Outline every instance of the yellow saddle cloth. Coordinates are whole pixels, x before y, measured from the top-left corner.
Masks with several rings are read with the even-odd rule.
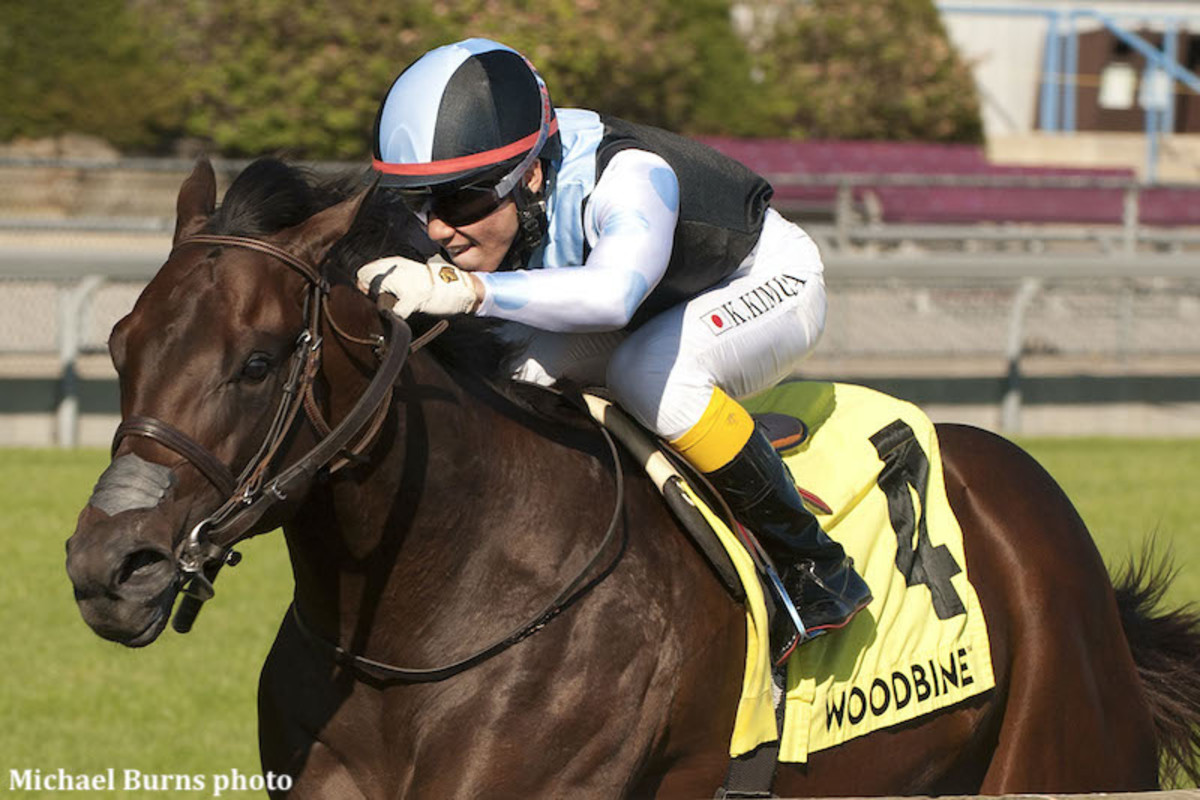
[[[731,757],[747,753],[762,743],[780,738],[780,761],[807,762],[810,754],[963,701],[995,686],[985,620],[968,576],[960,528],[948,504],[936,434],[930,420],[915,406],[864,387],[834,383],[796,382],[782,385],[744,404],[752,413],[779,412],[801,418],[809,427],[808,439],[783,455],[797,482],[829,505],[830,514],[812,507],[824,530],[844,547],[871,588],[875,600],[846,627],[799,646],[788,663],[782,737],[777,729],[771,684],[765,606],[752,563],[732,532],[698,501],[698,505],[727,548],[747,589],[747,660],[742,693],[730,749]]]

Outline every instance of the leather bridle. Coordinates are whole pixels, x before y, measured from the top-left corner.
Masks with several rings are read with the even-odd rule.
[[[187,633],[204,602],[214,596],[213,580],[223,564],[236,564],[241,558],[232,547],[248,536],[270,508],[307,488],[322,469],[330,474],[358,460],[380,431],[391,405],[392,389],[408,357],[448,327],[443,319],[414,342],[409,325],[386,309],[382,314],[389,333],[367,340],[349,335],[336,324],[325,304],[329,283],[316,267],[274,244],[249,237],[201,234],[180,241],[174,249],[195,245],[233,246],[270,255],[302,275],[310,285],[305,304],[306,327],[298,339],[279,406],[262,445],[239,475],[202,445],[163,420],[138,415],[121,422],[114,436],[113,454],[127,435],[147,438],[182,456],[227,499],[216,510],[199,522],[175,549],[183,597],[172,623],[177,632]],[[447,665],[431,668],[409,668],[375,661],[349,651],[317,634],[305,623],[295,602],[290,613],[301,634],[340,665],[373,679],[420,683],[446,680],[494,656],[535,633],[597,586],[616,568],[628,545],[628,528],[624,523],[624,477],[617,445],[605,427],[599,426],[614,465],[616,488],[614,508],[606,531],[592,556],[541,610],[505,635]],[[338,338],[374,348],[381,362],[371,382],[344,419],[333,428],[325,421],[313,397],[313,384],[319,368],[322,339],[319,330],[323,317]],[[273,465],[302,411],[322,439],[295,463],[272,475]],[[617,551],[605,565],[602,559],[619,539]]]
[[[172,252],[197,244],[236,247],[270,255],[304,277],[310,287],[305,302],[306,327],[296,342],[280,401],[262,445],[236,477],[232,469],[205,447],[169,423],[149,416],[133,416],[119,424],[111,447],[114,454],[126,436],[145,437],[181,456],[204,476],[226,500],[196,525],[177,547],[175,555],[184,598],[173,624],[181,633],[189,629],[201,604],[213,596],[212,580],[221,566],[241,559],[232,547],[247,537],[270,508],[305,489],[322,469],[331,474],[357,461],[378,435],[391,405],[393,387],[410,352],[412,333],[405,321],[390,313],[382,313],[388,333],[368,339],[351,336],[335,323],[325,303],[330,284],[314,265],[271,243],[249,237],[202,234],[179,241]],[[314,398],[314,382],[320,366],[322,342],[320,327],[323,317],[338,338],[373,348],[380,362],[372,381],[343,420],[333,427],[326,421]],[[322,439],[293,464],[274,473],[275,463],[302,411]],[[415,350],[444,328],[444,324],[433,329],[411,347]]]

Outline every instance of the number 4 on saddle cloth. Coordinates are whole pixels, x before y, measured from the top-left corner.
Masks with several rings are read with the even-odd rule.
[[[834,383],[799,381],[783,384],[744,403],[780,451],[793,476],[805,485],[801,493],[825,532],[843,546],[870,587],[875,599],[843,629],[799,645],[788,660],[782,693],[773,686],[769,641],[771,596],[764,586],[760,563],[707,500],[710,494],[689,484],[667,455],[667,448],[601,398],[586,396],[590,409],[634,453],[746,611],[747,649],[744,681],[729,755],[737,758],[768,742],[777,742],[780,761],[807,762],[809,754],[963,701],[995,686],[986,626],[976,594],[970,583],[960,529],[947,500],[936,434],[928,417],[914,405],[864,387]],[[783,427],[770,415],[784,415]]]

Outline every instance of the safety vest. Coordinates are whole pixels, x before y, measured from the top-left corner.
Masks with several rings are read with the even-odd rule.
[[[635,313],[629,327],[634,328],[657,314],[704,291],[734,272],[756,246],[773,189],[767,181],[740,163],[703,144],[660,129],[578,109],[558,109],[563,156],[555,169],[552,187],[547,200],[548,231],[545,245],[531,256],[528,268],[574,266],[585,262],[589,249],[584,230],[584,212],[588,198],[607,165],[618,152],[631,148],[652,152],[663,158],[675,172],[680,187],[680,208],[670,261],[664,277]]]

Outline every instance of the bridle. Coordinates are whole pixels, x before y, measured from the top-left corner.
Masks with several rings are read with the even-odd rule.
[[[196,524],[175,550],[182,599],[172,625],[180,634],[189,631],[203,603],[215,595],[212,581],[223,564],[235,565],[241,557],[232,547],[248,536],[270,508],[305,490],[323,469],[331,474],[357,461],[376,438],[390,409],[393,387],[410,353],[418,350],[447,328],[444,319],[414,341],[408,324],[386,309],[381,312],[389,333],[368,339],[352,336],[337,325],[324,302],[330,286],[321,271],[308,262],[271,243],[243,236],[198,234],[178,242],[172,251],[192,245],[232,246],[271,255],[304,277],[310,287],[305,302],[306,329],[298,337],[281,399],[262,445],[238,476],[208,449],[171,425],[154,417],[134,416],[120,423],[114,436],[113,454],[127,435],[148,438],[185,458],[227,499],[215,511]],[[616,502],[606,532],[590,559],[550,602],[526,622],[465,658],[437,668],[407,668],[383,663],[352,653],[316,633],[306,624],[295,601],[290,613],[300,633],[340,665],[375,679],[418,683],[442,681],[486,660],[535,633],[593,589],[615,569],[628,545],[628,525],[623,525],[624,479],[617,445],[605,426],[599,425],[615,469]],[[320,365],[322,317],[340,339],[374,348],[380,363],[370,383],[343,420],[331,428],[317,406],[312,388]],[[274,463],[302,411],[322,438],[299,461],[271,476]],[[599,566],[620,532],[620,547],[607,565]]]
[[[304,277],[308,284],[305,306],[306,327],[296,341],[281,398],[261,446],[238,476],[208,449],[167,422],[149,416],[133,416],[123,421],[114,433],[113,454],[128,435],[147,438],[185,458],[226,498],[216,510],[199,522],[177,546],[175,555],[184,599],[173,623],[177,631],[187,632],[202,603],[213,596],[212,581],[223,563],[236,564],[240,557],[232,546],[246,538],[270,508],[307,488],[322,469],[331,474],[359,460],[377,436],[390,409],[393,387],[411,351],[412,332],[404,321],[390,313],[381,313],[388,333],[367,339],[350,335],[335,323],[325,302],[330,286],[324,275],[310,263],[271,243],[249,237],[201,234],[178,241],[172,252],[195,245],[233,246],[270,255]],[[370,383],[348,414],[335,426],[329,426],[315,401],[314,384],[320,365],[323,340],[319,328],[324,318],[336,336],[350,342],[374,348],[380,363]],[[290,466],[273,474],[275,463],[302,412],[321,438],[316,445]],[[412,345],[414,351],[445,327],[436,327]]]

